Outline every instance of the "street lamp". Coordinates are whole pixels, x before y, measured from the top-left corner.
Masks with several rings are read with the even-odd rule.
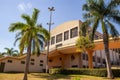
[[[53,23],[52,22],[52,12],[55,11],[54,7],[48,7],[48,8],[50,12],[50,19],[49,23],[46,24],[49,25],[49,33],[50,35],[51,25],[55,24]],[[48,71],[48,60],[49,48],[50,40],[48,40],[47,43],[47,48],[46,61],[46,74]]]

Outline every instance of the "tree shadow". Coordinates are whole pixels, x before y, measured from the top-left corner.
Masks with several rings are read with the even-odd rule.
[[[29,73],[36,78],[43,78],[49,80],[64,79],[69,79],[71,78],[67,75],[58,74],[54,74],[42,73]]]

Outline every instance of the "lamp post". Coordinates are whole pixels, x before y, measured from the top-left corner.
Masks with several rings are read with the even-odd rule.
[[[46,24],[49,25],[49,33],[50,35],[51,25],[55,24],[53,23],[52,22],[52,12],[55,11],[54,7],[48,7],[48,8],[50,12],[50,19],[49,23]],[[47,43],[47,49],[46,62],[46,74],[48,71],[48,58],[49,50],[50,40],[48,40]]]

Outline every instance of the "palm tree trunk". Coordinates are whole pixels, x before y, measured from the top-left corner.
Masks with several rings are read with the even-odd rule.
[[[24,73],[24,77],[23,80],[28,80],[27,77],[27,75],[29,71],[29,64],[30,60],[31,48],[31,44],[30,44],[27,49],[27,53],[26,60],[26,64]]]
[[[105,52],[106,61],[107,69],[107,74],[108,72],[107,77],[112,79],[113,77],[111,66],[110,60],[109,47],[108,35],[105,33],[103,35],[103,40]]]

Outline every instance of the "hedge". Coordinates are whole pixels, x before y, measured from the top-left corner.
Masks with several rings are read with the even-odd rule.
[[[87,75],[94,76],[103,77],[107,77],[107,70],[105,69],[80,69],[76,68],[72,68],[70,69],[50,69],[49,73],[52,74],[66,74],[64,75],[74,74]],[[120,69],[112,69],[112,70],[114,77],[120,77]]]

